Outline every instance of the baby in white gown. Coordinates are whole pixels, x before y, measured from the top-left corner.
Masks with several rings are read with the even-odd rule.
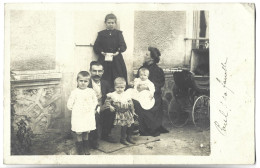
[[[138,101],[140,101],[139,102],[143,108],[147,110],[152,108],[155,102],[154,97],[155,87],[153,83],[148,79],[149,75],[149,70],[146,68],[141,68],[139,71],[139,78],[135,78],[134,81],[134,88],[132,91],[132,98]]]

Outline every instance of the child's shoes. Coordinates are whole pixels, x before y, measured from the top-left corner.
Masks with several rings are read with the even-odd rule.
[[[83,146],[84,154],[86,155],[90,155],[89,148],[89,141],[87,140],[83,140]]]
[[[80,155],[84,155],[83,147],[83,143],[81,140],[80,142],[76,142],[76,146],[77,154]]]
[[[127,137],[126,140],[128,142],[132,144],[136,144],[136,143],[131,137]]]
[[[127,145],[129,145],[125,139],[123,141],[121,138],[120,142],[121,144],[129,146]]]

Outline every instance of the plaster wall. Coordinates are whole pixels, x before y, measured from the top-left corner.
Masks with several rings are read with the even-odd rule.
[[[25,11],[21,10],[12,10],[10,13],[10,47],[12,48],[11,53],[11,70],[21,71],[30,70],[46,70],[55,69],[55,42],[56,38],[55,33],[56,33],[55,24],[55,11],[35,11],[29,10]]]
[[[185,43],[184,39],[186,36],[186,11],[136,11],[134,17],[135,15],[134,30],[134,67],[138,68],[142,64],[144,55],[147,50],[147,46],[152,46],[156,47],[160,50],[161,54],[161,59],[159,65],[164,68],[171,68],[181,66],[183,66],[185,59]]]

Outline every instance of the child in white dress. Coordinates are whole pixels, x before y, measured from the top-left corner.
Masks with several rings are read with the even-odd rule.
[[[71,130],[75,132],[76,134],[77,139],[76,144],[77,151],[79,155],[89,155],[89,148],[88,135],[91,130],[95,130],[96,128],[95,117],[95,113],[98,112],[97,107],[98,103],[96,95],[94,90],[90,88],[87,87],[89,83],[90,79],[90,74],[86,71],[82,71],[78,73],[77,78],[77,88],[72,91],[67,103],[68,110],[72,110],[71,121],[71,126],[72,126]]]
[[[134,111],[134,107],[131,96],[130,92],[126,91],[125,90],[126,86],[126,82],[124,78],[120,77],[119,77],[115,79],[114,83],[115,91],[107,94],[107,98],[105,102],[108,107],[109,107],[111,112],[116,112],[115,116],[114,125],[118,125],[121,126],[121,134],[120,143],[124,144],[125,145],[129,145],[126,141],[126,140],[134,143],[131,137],[127,137],[126,133],[127,127],[130,127],[134,122],[134,115],[136,115]],[[129,138],[128,140],[126,139]]]
[[[133,83],[134,89],[132,92],[133,99],[139,101],[142,107],[147,110],[153,107],[153,106],[155,102],[154,97],[155,87],[153,83],[148,79],[149,75],[149,70],[146,68],[142,68],[140,69],[139,70],[139,78],[135,78]]]

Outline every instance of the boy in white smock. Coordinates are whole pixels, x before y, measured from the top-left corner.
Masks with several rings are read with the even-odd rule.
[[[89,83],[90,79],[90,74],[86,71],[82,71],[78,73],[77,78],[77,88],[72,91],[67,103],[68,110],[72,110],[71,121],[71,126],[72,126],[71,130],[75,132],[77,140],[75,144],[76,144],[77,151],[79,155],[89,155],[89,148],[88,135],[91,130],[96,130],[95,113],[100,111],[96,109],[98,104],[98,103],[95,91],[92,89],[87,87]]]

